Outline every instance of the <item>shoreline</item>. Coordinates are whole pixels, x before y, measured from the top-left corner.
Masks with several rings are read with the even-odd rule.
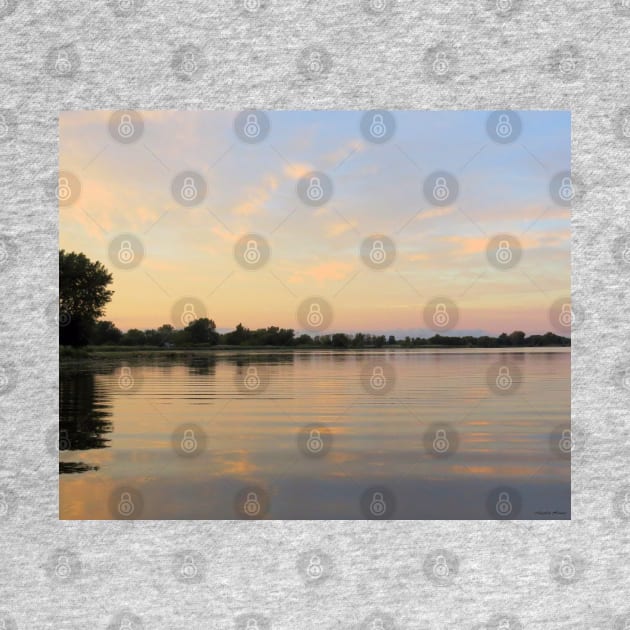
[[[323,348],[319,346],[302,346],[298,347],[276,346],[252,346],[219,345],[209,347],[169,348],[138,346],[121,347],[117,346],[89,347],[69,350],[60,346],[59,365],[88,362],[100,359],[144,359],[161,358],[176,359],[209,356],[223,353],[238,354],[257,354],[321,353],[325,354],[354,352],[363,353],[384,353],[392,351],[401,352],[419,352],[445,350],[450,353],[467,352],[471,350],[481,353],[485,352],[502,351],[502,353],[548,352],[571,352],[571,346],[562,345],[548,346],[490,346],[486,347],[472,346],[430,345],[415,347],[407,347],[396,345],[377,347],[345,348]]]

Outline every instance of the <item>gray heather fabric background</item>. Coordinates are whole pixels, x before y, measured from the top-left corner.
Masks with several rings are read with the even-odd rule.
[[[6,127],[0,126],[2,351],[0,389],[0,628],[386,628],[518,628],[587,629],[630,628],[628,505],[629,390],[623,387],[624,370],[630,367],[628,351],[629,268],[617,250],[630,231],[628,192],[630,137],[622,132],[630,101],[630,3],[626,0],[411,2],[343,0],[248,2],[252,12],[233,2],[1,0],[0,5],[0,108]],[[57,328],[51,315],[57,294],[57,203],[55,197],[59,111],[85,109],[243,109],[247,107],[266,109],[463,109],[480,108],[571,109],[573,117],[573,168],[579,196],[573,210],[573,290],[575,322],[573,341],[573,505],[571,522],[61,522],[57,520],[58,472],[55,438],[58,413]],[[422,567],[426,558],[440,548],[457,558],[458,571],[447,587],[437,586]],[[173,559],[188,549],[199,557],[200,579],[189,585],[178,581]],[[199,71],[186,81],[174,71],[174,61],[187,44],[198,53]],[[304,579],[302,558],[316,550],[326,559],[326,579],[310,583]],[[301,62],[304,49],[321,51],[324,71],[312,77]],[[53,562],[64,549],[76,563],[70,580],[58,579]],[[430,69],[436,51],[446,51],[450,71],[438,80]],[[557,579],[558,561],[569,554],[575,569],[564,582]],[[61,45],[67,53],[71,69],[59,75],[52,64]]]

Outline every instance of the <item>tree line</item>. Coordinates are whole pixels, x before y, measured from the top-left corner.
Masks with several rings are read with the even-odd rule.
[[[437,334],[430,337],[407,337],[398,340],[394,335],[376,335],[358,332],[354,334],[339,333],[316,335],[303,334],[297,335],[294,330],[273,326],[251,330],[239,323],[233,331],[222,333],[217,332],[215,322],[207,318],[201,318],[193,321],[182,329],[175,329],[171,324],[164,324],[158,328],[145,330],[133,329],[124,332],[108,321],[96,322],[90,344],[95,345],[182,347],[194,345],[209,346],[225,345],[232,346],[257,347],[264,346],[287,347],[356,348],[378,348],[394,346],[407,348],[433,346],[466,347],[513,347],[570,346],[570,339],[549,332],[543,335],[527,335],[521,331],[515,331],[509,335],[504,333],[497,337],[445,336]]]
[[[217,332],[215,322],[207,317],[195,319],[182,329],[176,329],[170,324],[147,330],[133,329],[123,332],[110,321],[101,320],[106,305],[115,293],[107,287],[112,283],[112,276],[100,262],[90,261],[83,253],[59,251],[60,279],[59,330],[61,345],[77,346],[94,345],[174,347],[227,345],[232,346],[320,347],[325,348],[378,348],[389,346],[410,348],[428,346],[471,347],[515,347],[570,346],[570,339],[551,333],[527,336],[523,331],[515,331],[510,334],[503,333],[497,337],[447,336],[436,334],[428,338],[407,336],[399,340],[393,335],[377,335],[359,332],[354,334],[339,333],[316,335],[303,334],[297,335],[294,330],[272,326],[250,330],[239,323],[233,331],[223,333]]]

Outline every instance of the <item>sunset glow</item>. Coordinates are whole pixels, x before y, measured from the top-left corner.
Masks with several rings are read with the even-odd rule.
[[[396,135],[382,146],[365,141],[360,130],[361,112],[270,112],[271,130],[264,142],[252,145],[241,142],[233,131],[235,112],[141,112],[145,128],[139,142],[118,144],[107,130],[111,112],[83,111],[60,114],[60,170],[73,172],[81,181],[81,195],[75,204],[60,209],[60,248],[84,253],[91,259],[100,261],[112,272],[114,296],[104,316],[121,328],[152,328],[171,322],[171,306],[184,295],[198,298],[220,330],[232,329],[240,322],[251,329],[271,325],[299,329],[296,313],[300,301],[310,296],[324,296],[334,307],[334,320],[329,332],[376,332],[401,336],[424,334],[423,307],[436,296],[445,295],[458,304],[460,315],[455,334],[496,334],[519,329],[531,334],[548,332],[550,304],[570,294],[570,210],[554,203],[549,193],[549,181],[558,172],[570,170],[570,115],[565,112],[519,112],[524,131],[513,145],[494,144],[486,133],[487,112],[395,112]],[[244,270],[234,259],[234,243],[248,232],[263,235],[271,246],[270,262],[257,271]],[[422,194],[425,177],[435,170],[448,170],[458,178],[460,192],[455,204],[434,208]],[[319,209],[303,204],[296,192],[297,180],[310,171],[325,171],[335,184],[332,199]],[[182,207],[171,195],[172,178],[188,168],[199,172],[207,181],[207,197],[198,207]],[[493,236],[506,233],[516,236],[524,249],[521,262],[511,270],[499,270],[487,263],[486,246]],[[396,245],[396,261],[390,268],[376,271],[365,266],[359,255],[362,239],[373,234],[388,235]],[[111,239],[122,233],[132,233],[143,242],[144,257],[140,266],[128,271],[111,265],[108,250]]]

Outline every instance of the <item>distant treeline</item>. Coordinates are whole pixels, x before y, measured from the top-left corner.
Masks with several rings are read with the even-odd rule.
[[[338,333],[313,336],[307,334],[295,335],[294,329],[285,329],[274,326],[253,330],[248,329],[240,324],[231,332],[219,333],[213,320],[206,318],[195,319],[182,329],[175,329],[170,323],[151,330],[131,329],[124,333],[111,322],[101,320],[114,292],[108,288],[113,279],[111,274],[99,261],[91,261],[82,253],[59,250],[59,343],[65,348],[92,345],[150,346],[159,347],[216,346],[252,346],[351,348],[378,348],[386,346],[409,347],[436,346],[473,347],[564,346],[570,346],[570,339],[550,333],[527,336],[521,331],[515,331],[508,335],[504,333],[497,337],[483,336],[479,337],[467,336],[462,337],[435,335],[429,338],[418,337],[398,339],[393,335],[352,334]]]
[[[133,329],[123,332],[110,321],[99,321],[95,323],[90,336],[90,344],[95,345],[145,346],[173,347],[226,345],[233,346],[323,347],[330,348],[379,348],[387,346],[409,347],[436,346],[469,347],[515,347],[570,346],[570,339],[548,332],[543,335],[527,335],[521,331],[515,331],[508,335],[504,333],[497,337],[445,336],[437,334],[428,338],[418,337],[398,339],[393,335],[375,335],[358,332],[354,334],[337,333],[312,336],[308,334],[296,335],[294,330],[273,326],[251,330],[240,324],[231,332],[218,333],[213,319],[201,318],[193,321],[182,329],[176,329],[171,325],[165,324],[156,329],[145,330]]]

